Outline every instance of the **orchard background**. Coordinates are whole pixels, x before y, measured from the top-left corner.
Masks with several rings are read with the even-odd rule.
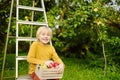
[[[57,52],[63,59],[66,65],[66,67],[64,75],[63,80],[100,80],[104,78],[107,80],[119,80],[120,78],[120,46],[120,5],[120,1],[118,0],[44,0],[47,14],[48,24],[53,30],[53,35],[52,42],[55,47]],[[6,41],[7,29],[9,18],[10,12],[11,0],[0,0],[0,53],[0,72],[2,69],[2,64],[4,52],[5,42]],[[5,73],[5,77],[15,77],[15,39],[14,37],[9,39],[8,44],[7,57],[6,62]],[[13,9],[12,20],[10,32],[10,36],[15,36],[16,32],[16,1],[15,1]],[[19,51],[22,55],[23,53],[27,54],[29,47],[29,43],[27,42],[21,42],[20,44]],[[29,20],[30,22],[32,16],[31,12],[22,10],[24,11],[20,11],[20,19]],[[20,35],[29,35],[30,26],[28,25],[21,25],[20,30]],[[34,20],[39,21],[44,17],[37,12],[35,12],[35,15]],[[21,0],[20,2],[21,4],[30,5],[32,2],[32,0]],[[35,0],[35,6],[40,6],[40,0]],[[23,72],[20,74],[25,74],[28,72],[22,69],[22,67],[19,69]],[[34,36],[36,31],[34,31],[33,34]],[[24,65],[24,62],[19,63]],[[73,75],[72,74],[75,72],[77,73]],[[73,73],[71,71],[69,70],[73,70]],[[73,76],[71,79],[71,74]],[[106,70],[104,69],[106,66]],[[24,68],[27,68],[27,64],[26,67]],[[7,73],[9,72],[10,74]]]

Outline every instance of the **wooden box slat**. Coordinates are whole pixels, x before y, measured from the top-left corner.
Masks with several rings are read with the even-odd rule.
[[[58,79],[62,78],[63,74],[64,73],[58,73],[56,68],[51,68],[47,69],[49,68],[46,69],[42,68],[39,66],[40,67],[35,67],[37,68],[35,72],[37,76],[41,79]]]

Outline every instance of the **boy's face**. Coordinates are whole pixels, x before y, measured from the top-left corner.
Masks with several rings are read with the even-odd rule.
[[[46,44],[50,42],[51,38],[51,35],[50,34],[47,30],[42,32],[39,34],[39,39],[41,43]]]

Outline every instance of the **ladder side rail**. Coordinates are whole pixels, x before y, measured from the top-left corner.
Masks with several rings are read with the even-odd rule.
[[[18,39],[17,41],[18,33],[18,25],[17,20],[18,22],[19,16],[18,17],[19,13],[19,10],[17,6],[19,5],[19,0],[17,0],[16,3],[16,80],[18,77],[18,62],[17,58],[18,54]]]
[[[16,38],[16,78],[18,78],[18,62],[17,58],[18,54],[18,40]]]
[[[18,22],[19,16],[18,17],[19,13],[19,9],[20,8],[16,7],[16,58],[18,55],[18,40],[17,39],[19,30],[18,26],[19,26]],[[16,5],[16,6],[19,5],[19,0],[17,0]]]
[[[16,58],[18,55],[18,43],[17,39],[18,35],[18,23],[16,23]]]
[[[32,32],[33,34],[33,25],[31,25],[30,33],[30,37],[31,37],[33,36]],[[34,15],[35,11],[32,11],[32,21],[34,21]],[[33,2],[32,7],[35,7],[35,0],[33,0],[32,2],[32,4]],[[29,44],[30,46],[32,43],[32,41],[30,41]]]
[[[16,5],[16,40],[18,36],[18,33],[19,29],[18,31],[19,27],[18,29],[19,23],[18,25],[19,15],[18,17],[19,13],[19,9],[18,7],[19,3],[19,0],[17,0]],[[17,54],[16,56],[18,56]]]
[[[16,57],[16,80],[18,77],[18,61]]]
[[[44,18],[47,25],[48,28],[48,23],[46,13],[45,5],[44,4],[44,0],[41,0],[42,7],[44,10]]]

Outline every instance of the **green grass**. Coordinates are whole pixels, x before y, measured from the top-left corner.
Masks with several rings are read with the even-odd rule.
[[[64,63],[65,63],[65,67],[64,74],[62,80],[120,80],[120,72],[119,68],[115,67],[114,65],[110,66],[108,64],[107,70],[107,74],[105,79],[104,77],[104,70],[103,72],[104,68],[102,67],[97,67],[95,66],[91,67],[89,63],[88,63],[84,60],[72,58],[67,58],[61,57]],[[8,54],[10,55],[7,55],[6,65],[5,68],[4,77],[5,79],[3,80],[14,80],[15,78],[15,56],[12,54]],[[20,61],[19,64],[19,75],[23,75],[27,74],[28,70],[28,63],[25,61]],[[1,63],[0,66],[2,65]]]
[[[85,62],[87,61],[79,59],[71,58],[63,58],[63,60],[66,66],[65,67],[64,75],[62,79],[63,80],[120,80],[120,72],[119,68],[115,67],[114,65],[110,66],[107,67],[107,73],[105,78],[104,76],[104,68],[98,67],[93,66],[95,67],[89,67],[91,66],[87,63]]]

